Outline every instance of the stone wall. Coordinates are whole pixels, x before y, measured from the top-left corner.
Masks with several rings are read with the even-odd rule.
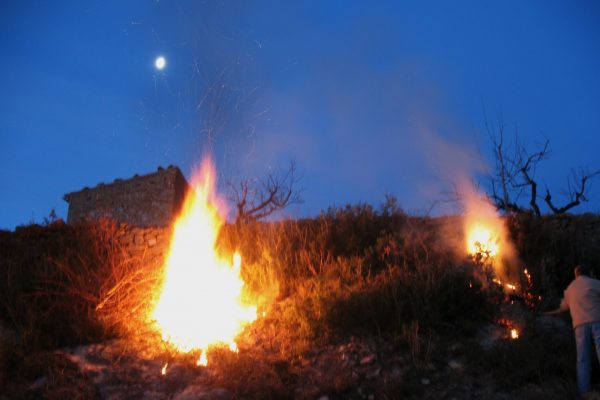
[[[582,215],[553,215],[540,218],[522,217],[512,223],[516,225],[515,229],[524,235],[523,240],[534,240],[534,236],[544,232],[556,235],[562,235],[569,238],[577,238],[582,252],[596,252],[600,247],[600,215],[592,214],[584,214]],[[120,223],[117,233],[117,239],[129,256],[139,258],[146,257],[165,257],[172,233],[172,226],[158,227],[141,227],[130,225],[126,223]],[[419,219],[413,222],[425,229],[434,229],[441,237],[445,238],[446,244],[451,243],[446,241],[455,240],[457,248],[463,245],[462,240],[463,223],[461,217],[457,216]]]
[[[109,184],[100,184],[93,188],[84,188],[83,190],[66,194],[64,198],[69,204],[67,222],[73,223],[91,219],[107,218],[139,227],[151,227],[168,226],[173,220],[180,208],[189,186],[179,168],[172,165],[165,169],[159,167],[157,172],[141,176],[137,175],[127,180],[117,179]]]
[[[172,230],[170,227],[142,227],[132,226],[125,223],[119,223],[116,235],[116,239],[123,247],[129,257],[135,258],[145,263],[155,261],[162,262],[167,253]]]

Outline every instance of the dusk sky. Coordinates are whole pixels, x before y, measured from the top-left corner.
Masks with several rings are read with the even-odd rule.
[[[378,206],[389,192],[408,213],[456,213],[456,205],[446,202],[455,179],[466,176],[481,184],[494,162],[484,121],[502,119],[510,136],[517,132],[527,149],[535,150],[547,137],[552,153],[534,172],[542,195],[548,187],[559,205],[566,202],[567,177],[573,169],[592,171],[600,168],[600,4],[597,0],[419,1],[35,1],[3,1],[0,7],[0,149],[0,230],[42,220],[52,210],[65,219],[68,205],[62,198],[65,193],[155,171],[159,166],[178,165],[187,178],[206,152],[214,155],[221,189],[241,179],[259,179],[296,161],[304,202],[287,210],[289,216],[310,216],[335,205],[369,203]],[[574,212],[600,212],[600,177],[591,182],[589,201]],[[155,58],[165,57],[165,69],[156,69]]]

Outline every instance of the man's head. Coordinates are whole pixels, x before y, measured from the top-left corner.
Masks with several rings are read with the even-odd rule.
[[[574,272],[576,277],[581,276],[589,276],[590,272],[590,269],[588,265],[586,264],[579,264],[574,268]]]

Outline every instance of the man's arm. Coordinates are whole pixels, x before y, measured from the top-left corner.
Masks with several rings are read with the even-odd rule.
[[[568,311],[569,309],[567,301],[566,301],[564,297],[561,301],[560,305],[557,309],[545,312],[540,313],[540,315],[548,316],[549,315],[555,315],[563,313]]]

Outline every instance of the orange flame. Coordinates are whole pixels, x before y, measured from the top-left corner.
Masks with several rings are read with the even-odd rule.
[[[205,353],[209,346],[219,343],[227,345],[231,350],[236,350],[237,346],[234,340],[244,327],[256,319],[256,307],[242,300],[242,291],[244,283],[240,276],[241,258],[238,253],[232,257],[222,258],[215,252],[215,244],[219,230],[223,223],[216,206],[217,200],[215,193],[215,174],[211,161],[205,161],[201,167],[200,178],[186,197],[182,211],[175,224],[169,252],[164,267],[164,283],[158,300],[152,314],[163,339],[176,347],[180,351],[185,352],[201,350],[202,363],[206,365],[206,357]]]
[[[484,262],[492,262],[496,259],[509,258],[513,255],[512,247],[508,240],[506,228],[502,219],[494,206],[486,196],[482,196],[477,189],[471,183],[463,182],[461,188],[465,208],[464,221],[464,229],[466,250],[468,254],[475,257]]]
[[[500,253],[500,232],[496,232],[496,229],[490,225],[479,222],[468,227],[467,238],[467,252],[472,255],[478,255],[488,257],[494,257]]]
[[[197,366],[207,366],[208,362],[207,357],[205,352],[202,352],[199,358],[196,363]]]
[[[510,335],[511,339],[515,340],[519,338],[519,333],[517,329],[516,328],[512,328],[510,331]]]

